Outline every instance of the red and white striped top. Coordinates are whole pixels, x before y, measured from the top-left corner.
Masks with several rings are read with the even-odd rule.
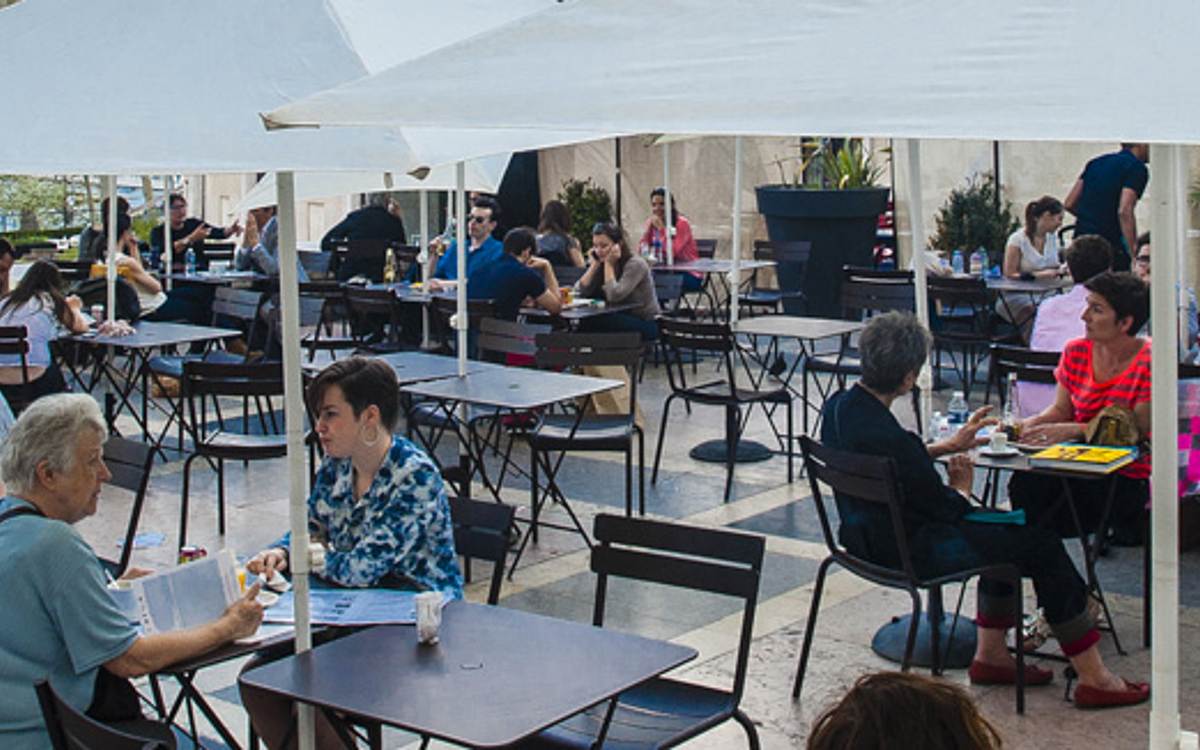
[[[1147,339],[1129,366],[1115,378],[1103,383],[1097,382],[1093,374],[1093,341],[1086,339],[1076,339],[1066,345],[1055,373],[1056,380],[1069,392],[1074,412],[1073,421],[1086,424],[1106,406],[1114,404],[1132,407],[1151,399],[1151,343]],[[1121,470],[1123,474],[1135,478],[1149,477],[1150,471],[1150,458],[1146,455]]]

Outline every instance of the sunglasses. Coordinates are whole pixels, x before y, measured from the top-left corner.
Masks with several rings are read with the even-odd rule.
[[[1139,256],[1135,259],[1137,263],[1143,265],[1149,265],[1151,261],[1150,256]]]
[[[487,223],[491,218],[473,214],[468,217],[469,222],[474,223]]]
[[[609,222],[599,222],[593,225],[592,230],[592,235],[605,234],[615,226]]]

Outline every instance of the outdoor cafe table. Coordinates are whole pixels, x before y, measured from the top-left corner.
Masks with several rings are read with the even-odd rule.
[[[1096,572],[1096,549],[1082,529],[1069,479],[1082,479],[1098,481],[1111,478],[1117,469],[1101,474],[1063,469],[1031,466],[1027,453],[1019,451],[1012,455],[1001,457],[989,455],[987,451],[977,449],[973,455],[975,468],[990,471],[1028,472],[1061,478],[1064,492],[1058,504],[1046,516],[1054,516],[1059,506],[1065,505],[1078,535],[1086,570],[1085,579],[1088,593],[1098,599],[1108,622],[1112,622],[1107,602]],[[950,619],[945,616],[940,591],[932,588],[925,620],[919,625],[912,663],[918,666],[931,665],[929,630],[931,624],[940,623],[942,644],[948,643]],[[910,615],[893,618],[876,632],[872,645],[873,650],[882,657],[899,663],[902,659]],[[944,658],[944,667],[966,667],[972,658],[975,645],[974,627],[969,619],[960,618],[953,635],[953,650]],[[1109,481],[1103,502],[1107,505],[1111,504],[1116,482]],[[1125,653],[1114,628],[1110,628],[1118,653]],[[949,455],[938,458],[941,463],[948,461]]]
[[[652,271],[656,273],[685,273],[702,274],[704,278],[701,291],[711,301],[716,299],[712,287],[712,276],[717,277],[727,302],[735,297],[731,291],[728,278],[733,269],[732,259],[700,258],[692,261],[669,264],[661,262],[652,265]],[[748,259],[742,259],[738,265],[739,271],[751,271],[776,266],[775,261]]]
[[[404,351],[370,356],[370,358],[382,360],[392,367],[401,386],[424,381],[452,377],[458,375],[458,363],[456,358],[448,356],[419,351]],[[302,370],[307,374],[314,376],[327,367],[329,363],[317,363],[307,362],[302,365]],[[472,360],[467,362],[467,372],[476,372],[485,367],[484,363]]]
[[[998,299],[1006,314],[1009,321],[1019,328],[1036,312],[1036,304],[1026,317],[1019,319],[1009,304],[1010,296],[1032,296],[1036,302],[1051,294],[1058,293],[1074,285],[1074,281],[1069,275],[1050,278],[1020,279],[1012,279],[1004,277],[985,277],[988,291]]]
[[[487,447],[468,422],[455,417],[459,405],[475,406],[492,413],[498,418],[506,414],[521,414],[567,402],[572,402],[621,387],[623,383],[617,380],[479,362],[474,362],[478,369],[461,376],[419,382],[402,387],[401,392],[407,396],[435,400],[453,427],[472,467],[478,469],[483,482],[497,501],[501,501],[500,492],[504,472],[494,484],[487,475],[483,461]],[[575,530],[590,544],[590,538],[569,506],[564,504]],[[574,431],[585,409],[579,408]],[[510,462],[505,454],[505,467]]]
[[[589,707],[608,700],[695,657],[696,651],[689,647],[506,608],[455,601],[445,607],[436,645],[419,646],[414,626],[377,626],[245,673],[238,679],[247,685],[318,707],[339,727],[342,715],[361,721],[390,726],[471,748],[497,748],[519,742]],[[381,747],[381,733],[376,726],[371,732],[371,747]]]
[[[575,327],[582,320],[636,309],[637,305],[631,303],[601,304],[579,304],[566,307],[556,314],[551,313],[539,307],[523,307],[520,311],[520,315],[540,321],[558,319],[570,327]],[[429,305],[436,296],[448,299],[455,299],[454,290],[446,290],[435,292],[428,292],[404,282],[388,286],[380,285],[368,288],[392,288],[400,302],[414,304]]]
[[[143,431],[143,436],[158,450],[171,425],[171,419],[182,419],[182,409],[173,401],[168,421],[157,438],[151,437],[148,420],[150,377],[157,379],[149,367],[149,359],[161,349],[200,342],[211,342],[243,335],[238,330],[169,322],[139,321],[133,324],[134,332],[126,336],[111,336],[99,335],[96,329],[65,337],[61,340],[89,347],[96,352],[96,370],[91,382],[85,381],[69,359],[67,363],[75,380],[91,393],[102,379],[111,387],[105,406],[105,415],[110,431],[116,434],[115,420],[122,409],[127,410]],[[140,384],[142,395],[140,413],[131,400],[132,392]],[[128,353],[124,366],[117,365],[115,353],[122,350]]]

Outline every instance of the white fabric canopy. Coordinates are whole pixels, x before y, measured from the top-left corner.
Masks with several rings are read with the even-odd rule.
[[[269,112],[271,124],[353,124],[462,125],[467,106],[498,127],[582,128],[626,132],[785,135],[799,134],[1033,140],[1200,142],[1200,100],[1189,95],[1200,58],[1193,31],[1200,26],[1200,3],[1176,0],[1130,5],[1120,0],[1045,2],[1041,0],[914,0],[900,4],[886,0],[657,0],[569,0],[550,9],[380,74]],[[553,92],[552,106],[534,106],[505,86],[472,87],[471,93],[450,97],[445,92],[481,77],[488,80],[519,81],[526,90]],[[1131,60],[1125,50],[1160,50]]]
[[[410,175],[379,172],[304,172],[295,175],[295,201],[309,201],[351,194],[387,191],[449,191],[455,188],[455,165],[435,166],[422,180]],[[466,189],[496,193],[510,159],[510,155],[498,155],[471,161],[466,164]],[[240,214],[254,208],[278,204],[275,173],[266,173],[243,198],[236,211]]]
[[[520,139],[510,132],[413,132],[410,139],[396,129],[366,130],[348,138],[303,131],[271,135],[264,131],[256,113],[356,78],[552,4],[552,0],[445,0],[434,4],[415,0],[206,0],[202,4],[175,0],[26,0],[0,11],[0,26],[5,48],[5,97],[20,107],[0,121],[0,172],[12,174],[141,174],[299,170],[408,170],[522,148]]]

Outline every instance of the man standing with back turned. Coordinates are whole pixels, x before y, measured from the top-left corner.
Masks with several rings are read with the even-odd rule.
[[[1108,240],[1113,250],[1113,271],[1130,271],[1133,251],[1136,247],[1137,230],[1134,209],[1148,182],[1149,145],[1145,143],[1122,143],[1121,151],[1096,157],[1090,161],[1064,201],[1064,207],[1076,217],[1075,236],[1097,234]]]

